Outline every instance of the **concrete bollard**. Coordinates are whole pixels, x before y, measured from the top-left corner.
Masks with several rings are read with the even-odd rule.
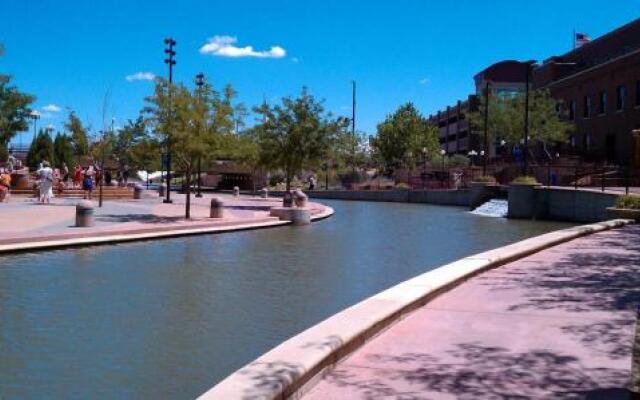
[[[296,189],[293,193],[293,195],[296,207],[301,208],[305,208],[307,205],[308,197],[302,190],[298,189]]]
[[[210,208],[210,218],[223,218],[224,216],[223,201],[219,198],[215,197],[211,199]]]
[[[239,197],[240,193],[240,190],[238,186],[234,186],[233,189],[233,196],[235,197]]]
[[[296,208],[288,207],[272,207],[270,210],[270,215],[279,218],[280,220],[289,221],[295,226],[309,225],[311,222],[311,215],[309,209]]]
[[[283,195],[283,207],[292,207],[293,205],[293,196],[291,192],[290,191],[286,191]]]
[[[261,189],[260,193],[260,197],[265,199],[268,198],[268,189],[266,188],[262,188],[264,189]]]
[[[139,184],[135,184],[134,189],[134,199],[141,199],[142,197],[143,187]]]
[[[165,197],[166,195],[166,191],[167,187],[166,183],[161,183],[158,187],[158,191],[159,197]]]
[[[89,201],[84,200],[76,204],[76,210],[75,223],[76,227],[89,227],[94,226],[94,209],[93,204]]]

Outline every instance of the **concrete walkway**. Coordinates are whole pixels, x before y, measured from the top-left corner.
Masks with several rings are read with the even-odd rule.
[[[86,228],[75,228],[75,206],[79,199],[54,198],[51,204],[41,204],[32,198],[12,196],[8,203],[0,203],[0,254],[6,246],[11,251],[15,245],[43,242],[118,235],[164,233],[193,229],[202,229],[220,227],[230,230],[251,227],[262,227],[279,223],[279,218],[269,216],[269,207],[280,206],[283,200],[276,198],[264,199],[252,196],[241,196],[237,198],[227,194],[218,194],[214,195],[223,200],[225,207],[225,217],[220,219],[209,219],[211,195],[207,194],[202,198],[191,197],[191,220],[184,220],[185,196],[177,193],[172,193],[173,204],[166,204],[153,192],[145,192],[145,196],[139,200],[105,200],[102,208],[98,208],[97,199],[93,200],[95,208],[95,226]],[[325,212],[326,207],[318,203],[309,202],[308,206],[312,216]]]
[[[432,301],[367,343],[346,359],[308,391],[304,399],[395,399],[410,400],[443,399],[629,399],[627,389],[631,380],[632,350],[640,300],[640,225],[631,225],[620,229],[602,232],[559,245],[477,276]]]

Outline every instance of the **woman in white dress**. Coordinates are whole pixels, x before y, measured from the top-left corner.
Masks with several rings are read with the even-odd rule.
[[[47,161],[42,162],[42,168],[38,171],[38,175],[40,180],[40,199],[39,199],[41,203],[50,203],[50,200],[53,196],[53,186],[54,180],[53,171]]]

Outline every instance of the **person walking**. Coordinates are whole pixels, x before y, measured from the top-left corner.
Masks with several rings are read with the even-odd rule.
[[[64,185],[67,186],[69,181],[70,173],[69,169],[65,161],[62,164],[62,172]]]
[[[39,201],[44,204],[49,204],[51,199],[53,195],[54,173],[50,166],[49,162],[45,160],[42,163],[42,167],[38,170],[39,184],[40,184]]]
[[[74,188],[81,188],[83,177],[83,172],[82,168],[78,163],[75,167],[74,174],[73,182]]]
[[[84,198],[91,200],[92,198],[92,193],[94,186],[94,180],[95,172],[91,164],[84,172],[84,176],[82,182],[82,186],[85,193]]]

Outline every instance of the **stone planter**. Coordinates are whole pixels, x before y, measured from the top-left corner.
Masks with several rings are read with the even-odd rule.
[[[510,184],[508,191],[508,218],[513,218],[530,219],[536,217],[536,196],[535,189],[542,185],[538,183],[536,184]]]
[[[607,217],[610,219],[631,219],[640,222],[640,209],[630,209],[611,207],[607,207]]]

